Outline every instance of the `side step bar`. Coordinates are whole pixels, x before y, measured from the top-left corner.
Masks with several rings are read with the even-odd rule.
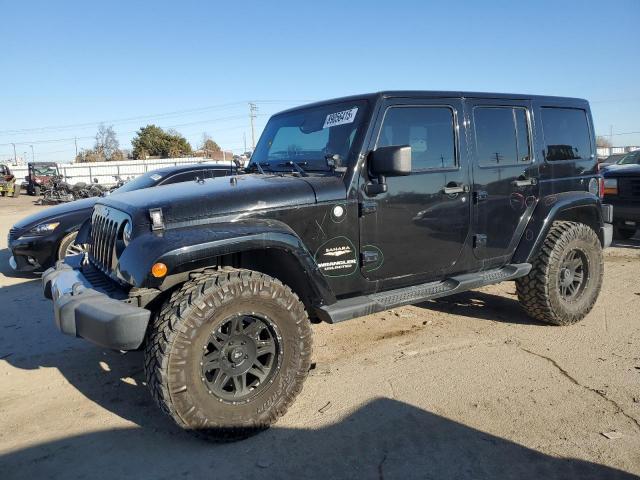
[[[335,323],[410,304],[420,303],[427,300],[450,295],[492,284],[515,279],[527,275],[533,266],[527,262],[520,264],[510,264],[500,268],[474,273],[460,275],[444,280],[406,287],[373,294],[343,299],[331,305],[322,306],[316,310],[320,319],[329,323]]]

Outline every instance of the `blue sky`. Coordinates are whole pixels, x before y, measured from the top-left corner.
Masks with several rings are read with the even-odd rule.
[[[257,1],[230,2],[160,1],[65,2],[0,0],[0,161],[13,157],[13,141],[20,155],[25,151],[30,159],[32,143],[37,160],[70,161],[74,155],[74,136],[80,147],[90,147],[99,121],[114,123],[122,147],[128,148],[134,131],[147,123],[176,128],[196,146],[206,131],[223,147],[242,151],[244,133],[250,143],[247,100],[258,100],[257,131],[261,131],[270,113],[308,101],[386,89],[433,89],[535,93],[584,97],[591,100],[597,134],[640,132],[640,0],[580,1],[397,1],[389,2],[325,0],[321,2]],[[640,144],[640,134],[613,135],[615,145]]]

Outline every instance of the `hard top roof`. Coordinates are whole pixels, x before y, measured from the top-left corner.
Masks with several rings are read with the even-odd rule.
[[[338,103],[361,100],[376,101],[381,99],[398,98],[477,98],[515,100],[533,100],[543,102],[547,101],[551,103],[584,104],[589,103],[585,99],[573,97],[547,96],[540,95],[505,93],[476,92],[462,91],[443,91],[399,90],[388,90],[379,92],[341,97],[320,101],[291,108],[280,112],[276,115],[310,107],[334,103]]]

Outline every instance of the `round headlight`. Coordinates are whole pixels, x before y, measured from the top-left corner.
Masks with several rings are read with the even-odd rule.
[[[125,221],[123,226],[122,229],[122,238],[125,246],[128,246],[131,239],[132,227],[130,222],[129,221]]]

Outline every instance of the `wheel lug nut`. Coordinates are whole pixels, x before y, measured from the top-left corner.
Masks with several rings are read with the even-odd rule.
[[[248,355],[246,354],[245,353],[244,359],[248,359]]]

